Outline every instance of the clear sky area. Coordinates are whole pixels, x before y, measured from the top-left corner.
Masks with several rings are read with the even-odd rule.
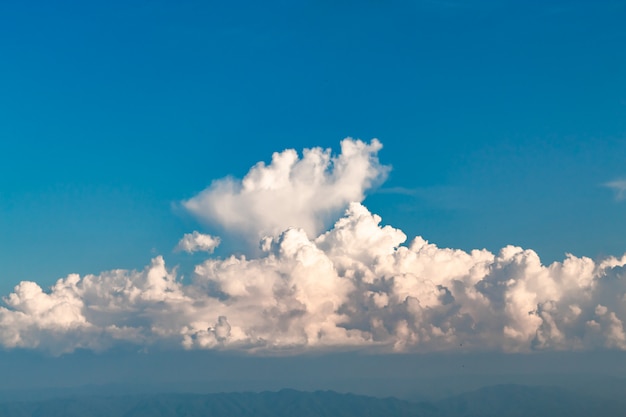
[[[504,364],[508,356],[577,351],[592,356],[605,351],[624,360],[626,308],[626,6],[623,1],[302,1],[290,2],[114,1],[4,1],[0,3],[0,267],[0,346],[20,364],[39,358],[53,368],[63,361],[118,357],[116,352],[175,352],[183,364],[185,353],[214,358],[218,351],[243,356],[263,368],[261,357],[284,357],[311,370],[309,354],[333,356],[356,350],[390,364],[407,354],[456,354],[459,347],[475,356],[496,351]]]

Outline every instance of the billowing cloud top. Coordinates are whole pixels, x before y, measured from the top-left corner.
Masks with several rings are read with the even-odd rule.
[[[249,259],[243,256],[209,257],[196,267],[192,283],[183,283],[159,256],[141,271],[116,270],[82,277],[72,275],[60,280],[47,292],[34,282],[21,282],[5,300],[6,307],[0,307],[0,344],[7,348],[35,348],[57,354],[81,348],[100,350],[122,343],[144,347],[159,346],[192,349],[236,349],[250,352],[295,353],[309,350],[366,349],[376,352],[416,352],[456,350],[462,344],[464,350],[493,350],[509,352],[526,352],[536,350],[581,350],[603,348],[626,350],[626,256],[598,261],[568,255],[564,261],[544,266],[534,251],[508,245],[496,254],[483,250],[466,251],[440,248],[417,236],[406,246],[406,235],[398,229],[380,225],[381,218],[354,201],[328,231],[310,237],[310,231],[293,227],[266,236],[261,240],[262,255]],[[357,158],[361,170],[370,170],[372,165]],[[191,235],[191,248],[200,241]],[[334,182],[343,182],[336,170]],[[346,167],[340,171],[357,175]],[[268,220],[266,226],[279,227]]]
[[[366,190],[385,179],[389,169],[378,162],[377,154],[383,145],[375,138],[369,143],[348,138],[341,141],[341,153],[334,157],[329,149],[315,148],[304,150],[301,159],[294,149],[273,153],[271,164],[257,163],[242,180],[228,178],[215,181],[206,189],[196,196],[184,202],[183,206],[200,220],[223,227],[227,231],[241,233],[255,243],[266,234],[277,234],[291,227],[300,227],[310,236],[318,235],[351,201],[362,201]]]

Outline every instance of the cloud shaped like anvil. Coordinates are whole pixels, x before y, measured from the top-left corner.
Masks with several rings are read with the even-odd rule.
[[[358,202],[350,202],[343,216],[327,232],[311,235],[317,226],[315,215],[340,205],[343,197],[338,193],[333,202],[314,205],[311,212],[290,216],[288,222],[303,218],[309,230],[293,227],[263,237],[261,256],[249,259],[243,256],[209,257],[196,267],[192,283],[184,284],[159,256],[142,271],[115,270],[82,277],[72,275],[60,280],[47,292],[34,282],[21,282],[5,300],[6,307],[0,308],[0,344],[7,348],[22,347],[40,349],[57,354],[81,348],[101,350],[120,344],[170,347],[181,346],[187,349],[227,349],[290,354],[309,350],[364,349],[381,352],[442,351],[457,349],[518,352],[537,350],[581,350],[599,348],[626,349],[626,337],[623,323],[626,318],[626,256],[598,261],[568,255],[564,261],[543,265],[535,252],[508,245],[496,255],[486,250],[466,251],[440,248],[417,236],[405,247],[406,235],[398,229],[380,225],[381,219]],[[357,175],[352,167],[332,170],[306,168],[328,180],[318,182],[321,190],[339,182],[361,198],[371,181],[387,172],[374,158],[381,145],[374,140],[370,145],[348,139],[341,144],[345,153],[359,148],[367,158],[356,158],[368,174]],[[271,166],[258,165],[252,169],[255,184],[266,184],[263,192],[242,200],[246,205],[258,199],[270,198],[271,180],[259,180]],[[240,210],[261,218],[262,229],[278,227],[284,219],[284,206],[275,212],[277,219],[247,206]],[[211,250],[219,241],[195,233],[185,237],[186,245]],[[307,187],[287,184],[291,181],[302,183],[302,177],[278,175],[283,185],[277,188],[280,202],[285,189],[295,193]],[[308,198],[320,198],[317,190],[307,190],[309,197],[294,196],[297,210],[305,210]],[[315,150],[317,160],[332,161],[329,152]],[[241,197],[243,188],[233,187],[230,205]],[[348,173],[358,186],[340,176],[339,171]],[[208,194],[216,190],[225,193],[224,188],[211,186]],[[196,198],[206,202],[206,191]],[[291,158],[289,166],[294,167],[300,163]],[[333,161],[345,160],[343,153]]]

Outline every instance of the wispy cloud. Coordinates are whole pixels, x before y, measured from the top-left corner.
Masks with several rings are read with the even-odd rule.
[[[603,184],[603,186],[613,189],[615,192],[615,198],[618,200],[622,200],[626,199],[626,179],[620,179],[612,181]]]
[[[375,194],[392,194],[401,195],[414,196],[419,193],[419,188],[410,188],[397,186],[395,187],[382,187],[377,190]]]
[[[432,207],[447,210],[457,210],[470,209],[475,202],[475,198],[469,190],[460,187],[450,186],[437,186],[419,187],[411,188],[399,186],[393,187],[382,187],[376,190],[373,194],[381,194],[398,195],[412,197],[421,201]]]

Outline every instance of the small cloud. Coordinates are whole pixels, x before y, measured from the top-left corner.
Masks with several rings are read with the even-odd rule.
[[[615,192],[615,198],[618,200],[622,200],[626,199],[626,179],[619,179],[621,180],[616,180],[603,184],[606,187],[613,189]]]
[[[192,253],[202,251],[210,253],[213,253],[214,250],[221,242],[220,238],[206,234],[202,234],[196,231],[192,232],[194,233],[185,234],[176,247],[174,251],[184,251],[188,253]]]

